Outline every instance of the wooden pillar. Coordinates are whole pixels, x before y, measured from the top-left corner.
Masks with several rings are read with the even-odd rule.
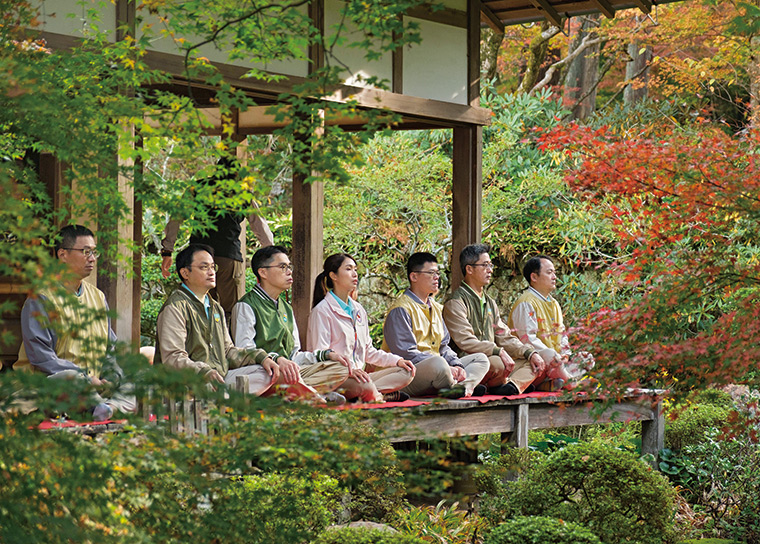
[[[136,267],[134,251],[131,251],[131,243],[141,240],[141,221],[135,221],[137,211],[141,211],[141,206],[135,206],[134,185],[126,173],[134,171],[134,160],[118,158],[119,170],[117,176],[118,191],[130,212],[118,224],[117,258],[112,263],[99,263],[102,271],[98,276],[98,287],[105,293],[110,309],[117,313],[116,319],[111,322],[119,341],[139,343],[140,319],[139,295],[140,291],[139,274],[136,279],[133,273]],[[120,145],[134,146],[134,125],[127,124],[122,127],[123,132],[120,136]],[[136,232],[139,225],[140,232]]]
[[[293,177],[292,217],[292,233],[293,245],[290,258],[294,268],[293,274],[292,303],[294,314],[299,330],[301,345],[305,347],[314,280],[321,270],[323,262],[323,228],[324,182],[304,183],[305,176],[296,173]],[[311,0],[309,4],[309,15],[314,26],[324,35],[324,0]],[[312,43],[309,49],[310,73],[324,66],[324,49],[320,44]]]
[[[502,433],[502,452],[505,447],[508,443],[511,446],[526,449],[528,445],[529,417],[529,404],[519,404],[514,407],[514,420],[511,432],[506,432]]]
[[[302,346],[306,346],[306,335],[313,291],[313,284],[322,267],[323,255],[323,226],[324,182],[305,183],[303,176],[294,176],[293,183],[292,220],[293,246],[290,258],[294,268],[293,275],[292,302],[295,318],[298,325]]]
[[[651,454],[654,456],[654,468],[658,468],[658,457],[659,453],[664,447],[664,431],[665,427],[664,414],[662,408],[662,403],[658,402],[653,409],[653,420],[644,420],[640,423],[642,424],[641,437],[642,441],[641,450],[642,455]]]
[[[482,200],[482,176],[481,165],[482,143],[482,129],[478,127],[453,128],[453,176],[452,199],[452,225],[451,286],[452,290],[457,288],[463,278],[459,265],[459,254],[466,245],[480,242],[482,226],[481,208]]]
[[[481,238],[482,221],[481,212],[482,190],[482,128],[478,126],[469,126],[453,129],[452,245],[451,264],[451,288],[456,290],[462,279],[458,257],[460,252],[466,245],[479,242]],[[480,0],[468,0],[467,27],[467,98],[470,106],[478,106],[480,89]]]

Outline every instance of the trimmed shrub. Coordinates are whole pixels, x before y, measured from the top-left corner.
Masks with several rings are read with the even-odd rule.
[[[665,438],[666,447],[671,449],[678,450],[690,445],[694,445],[704,442],[707,434],[710,430],[723,425],[728,421],[729,409],[709,404],[693,404],[681,411],[673,421],[669,420],[666,425]]]
[[[268,544],[272,542],[306,542],[321,532],[332,522],[339,505],[338,482],[332,478],[322,475],[309,478],[301,478],[284,474],[272,473],[261,476],[251,476],[229,481],[229,485],[213,500],[213,507],[207,518],[209,524],[236,524],[241,528],[248,528],[240,533],[249,535],[244,544]]]
[[[549,517],[539,516],[518,516],[495,527],[484,539],[484,544],[601,544],[600,539],[589,530],[579,524]]]
[[[731,395],[725,391],[717,389],[706,389],[697,391],[690,396],[689,400],[695,404],[706,404],[722,408],[730,409],[734,407],[734,401]]]
[[[332,528],[326,531],[317,539],[312,541],[312,544],[427,544],[425,540],[394,531],[368,528],[358,527],[342,527],[340,528]]]
[[[495,495],[485,495],[481,501],[481,513],[493,526],[519,515],[527,516],[544,515],[578,523],[587,527],[603,541],[608,544],[631,542],[659,544],[670,540],[673,531],[674,505],[674,492],[666,479],[629,453],[597,442],[571,445],[556,452],[532,467],[517,481],[504,483]]]

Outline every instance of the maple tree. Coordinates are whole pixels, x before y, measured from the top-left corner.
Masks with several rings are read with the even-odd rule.
[[[592,313],[573,334],[574,341],[595,354],[598,363],[594,375],[613,392],[627,386],[658,385],[683,391],[710,384],[740,383],[757,370],[760,359],[760,242],[756,226],[760,217],[760,139],[755,132],[743,138],[733,138],[714,126],[703,124],[696,130],[663,128],[640,138],[623,137],[607,127],[596,129],[574,125],[560,126],[540,137],[544,149],[562,150],[575,161],[566,178],[572,189],[582,195],[611,222],[618,241],[618,258],[608,262],[608,273],[630,294],[621,304]]]

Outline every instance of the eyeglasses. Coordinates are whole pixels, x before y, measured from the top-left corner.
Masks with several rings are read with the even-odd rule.
[[[85,258],[94,257],[96,260],[100,256],[100,252],[94,248],[67,248],[65,247],[60,249],[71,251],[77,251],[81,252]]]
[[[487,263],[477,263],[469,265],[470,266],[478,266],[483,267],[489,269],[494,269],[494,264],[491,262]]]
[[[262,266],[259,268],[279,268],[282,272],[288,271],[292,272],[293,270],[293,265],[288,263],[283,263],[276,265]]]
[[[420,273],[429,275],[433,277],[440,277],[441,275],[440,271],[424,271],[421,270],[417,271],[413,271],[416,273]]]
[[[219,271],[218,270],[218,265],[216,264],[204,264],[195,266],[195,268],[196,268],[205,273],[206,273],[210,270],[213,270],[215,272]],[[190,269],[193,268],[193,266],[191,265],[186,268]]]

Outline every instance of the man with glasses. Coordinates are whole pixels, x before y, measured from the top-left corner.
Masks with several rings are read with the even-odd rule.
[[[160,311],[157,320],[157,340],[155,358],[156,364],[164,363],[175,368],[189,368],[202,375],[212,387],[217,384],[235,385],[237,376],[246,375],[249,380],[249,394],[268,395],[276,391],[277,385],[288,385],[287,396],[291,398],[317,398],[315,392],[290,373],[281,371],[279,365],[270,358],[266,351],[257,348],[248,350],[236,348],[232,343],[221,304],[209,296],[209,292],[216,284],[216,265],[214,261],[212,247],[201,244],[190,244],[175,257],[176,269],[182,282],[179,288],[170,294]]]
[[[454,346],[460,356],[473,353],[483,353],[489,358],[490,368],[483,381],[491,395],[516,395],[532,388],[532,383],[545,367],[545,362],[530,344],[525,344],[513,335],[501,319],[496,301],[485,292],[491,280],[494,266],[490,258],[488,245],[474,244],[465,247],[460,254],[459,261],[464,278],[462,283],[445,304],[443,312],[444,320],[451,334]]]
[[[432,298],[439,290],[440,273],[435,255],[422,252],[413,254],[409,259],[406,267],[410,286],[391,306],[385,320],[383,330],[384,334],[383,349],[412,362],[416,368],[415,378],[403,391],[412,396],[439,394],[451,398],[484,394],[486,387],[479,385],[489,368],[488,358],[482,353],[475,353],[459,358],[448,344],[450,337],[442,316],[442,306]]]
[[[304,383],[323,395],[326,401],[344,405],[346,398],[334,391],[349,377],[350,364],[346,357],[329,350],[311,352],[301,351],[300,338],[292,307],[284,295],[293,284],[292,265],[284,248],[280,246],[269,246],[256,251],[251,260],[251,267],[258,283],[233,306],[231,321],[232,337],[237,348],[248,349],[262,348],[269,353],[269,357],[279,365],[281,372],[289,375],[293,381],[300,375]]]
[[[87,379],[103,396],[95,392],[88,407],[95,422],[110,419],[114,411],[131,412],[137,408],[130,384],[122,384],[123,372],[107,354],[116,340],[108,315],[108,306],[103,292],[84,280],[92,274],[99,256],[93,232],[82,225],[69,225],[60,230],[56,239],[55,256],[67,269],[59,286],[43,290],[25,301],[21,315],[23,343],[14,369],[31,367],[56,379]],[[104,391],[112,391],[107,397]]]

